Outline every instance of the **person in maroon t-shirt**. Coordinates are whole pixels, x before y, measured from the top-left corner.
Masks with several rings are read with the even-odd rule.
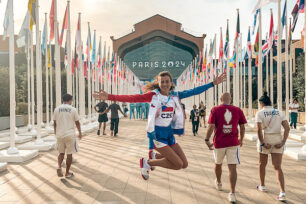
[[[235,191],[235,187],[237,179],[236,165],[240,164],[239,155],[239,146],[242,147],[245,130],[244,124],[248,123],[247,122],[243,113],[241,109],[237,107],[230,105],[231,101],[231,97],[230,93],[222,93],[221,100],[222,104],[213,108],[212,108],[208,123],[209,125],[205,141],[207,145],[210,150],[214,150],[215,166],[216,181],[215,181],[217,190],[222,190],[221,176],[222,172],[222,163],[225,156],[227,157],[227,162],[229,170],[230,184],[231,190],[229,194],[229,202],[236,202]],[[214,132],[213,145],[209,140],[213,132]],[[238,124],[240,127],[240,138],[238,138],[239,131],[238,128]]]

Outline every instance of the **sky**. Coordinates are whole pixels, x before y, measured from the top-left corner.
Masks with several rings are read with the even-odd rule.
[[[223,30],[223,42],[224,42],[226,26],[226,20],[229,19],[230,41],[230,47],[232,48],[236,26],[237,12],[239,8],[240,16],[240,30],[242,34],[242,43],[246,46],[248,26],[253,26],[254,16],[252,12],[257,0],[192,0],[188,1],[184,0],[71,0],[71,14],[72,40],[74,40],[79,12],[82,12],[82,39],[86,43],[87,35],[87,23],[90,22],[91,31],[93,36],[93,30],[97,30],[97,36],[102,36],[102,41],[106,41],[108,46],[112,46],[110,36],[114,36],[115,39],[131,32],[134,24],[156,14],[162,15],[173,20],[181,23],[185,31],[198,36],[206,33],[205,46],[217,33],[217,46],[219,46],[220,26]],[[18,34],[26,12],[28,0],[14,0],[14,9],[15,33]],[[262,36],[264,37],[268,31],[270,22],[270,8],[273,8],[274,22],[274,28],[277,28],[277,3],[271,3],[262,8],[262,22],[263,32]],[[50,13],[51,4],[52,0],[39,0],[40,8],[39,14],[40,16],[40,30],[43,29],[45,19],[44,13]],[[63,0],[57,0],[58,8],[58,20],[61,28],[67,1]],[[302,30],[304,21],[304,14],[300,14],[296,28],[293,34],[293,39],[301,39],[300,31]],[[7,0],[0,0],[0,34],[3,34],[3,22]],[[288,18],[291,17],[291,12],[297,0],[288,0]],[[285,0],[281,0],[281,10],[282,12]],[[252,44],[255,39],[255,35],[252,35]]]

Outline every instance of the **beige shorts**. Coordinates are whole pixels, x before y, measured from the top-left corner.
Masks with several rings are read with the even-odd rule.
[[[66,137],[60,138],[59,136],[57,139],[57,148],[59,153],[61,153],[72,154],[76,152],[77,150],[75,142],[75,138],[72,136],[68,136]]]
[[[259,142],[257,145],[257,151],[262,154],[266,154],[277,153],[283,154],[285,147],[286,146],[284,146],[280,148],[275,148],[273,144],[272,147],[270,149],[266,149],[265,147],[260,146]]]
[[[282,142],[283,136],[280,134],[266,134],[268,133],[264,134],[264,143],[272,144],[271,145],[272,147],[270,149],[266,149],[265,147],[260,146],[259,141],[257,144],[257,150],[259,153],[266,154],[277,153],[281,153],[281,155],[284,151],[284,145],[283,147],[278,149],[274,147],[275,144],[278,144]]]
[[[214,149],[214,155],[215,163],[218,164],[222,164],[225,156],[226,156],[227,160],[227,164],[240,164],[239,151],[239,146],[231,146],[233,147],[219,148]]]

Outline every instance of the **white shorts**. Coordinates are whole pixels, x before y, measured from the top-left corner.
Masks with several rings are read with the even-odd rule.
[[[227,164],[240,164],[239,151],[239,146],[232,146],[230,147],[222,148],[218,148],[214,149],[214,155],[215,163],[218,164],[222,164],[225,156],[226,156],[227,160]]]

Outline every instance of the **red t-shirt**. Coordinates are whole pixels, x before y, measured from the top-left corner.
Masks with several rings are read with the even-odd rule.
[[[214,140],[213,138],[215,148],[222,148],[240,145],[238,137],[238,125],[241,124],[246,124],[247,122],[245,117],[241,109],[237,107],[230,105],[220,105],[215,107],[211,110],[211,114],[210,114],[208,123],[210,124],[214,124],[215,125],[214,136]]]

